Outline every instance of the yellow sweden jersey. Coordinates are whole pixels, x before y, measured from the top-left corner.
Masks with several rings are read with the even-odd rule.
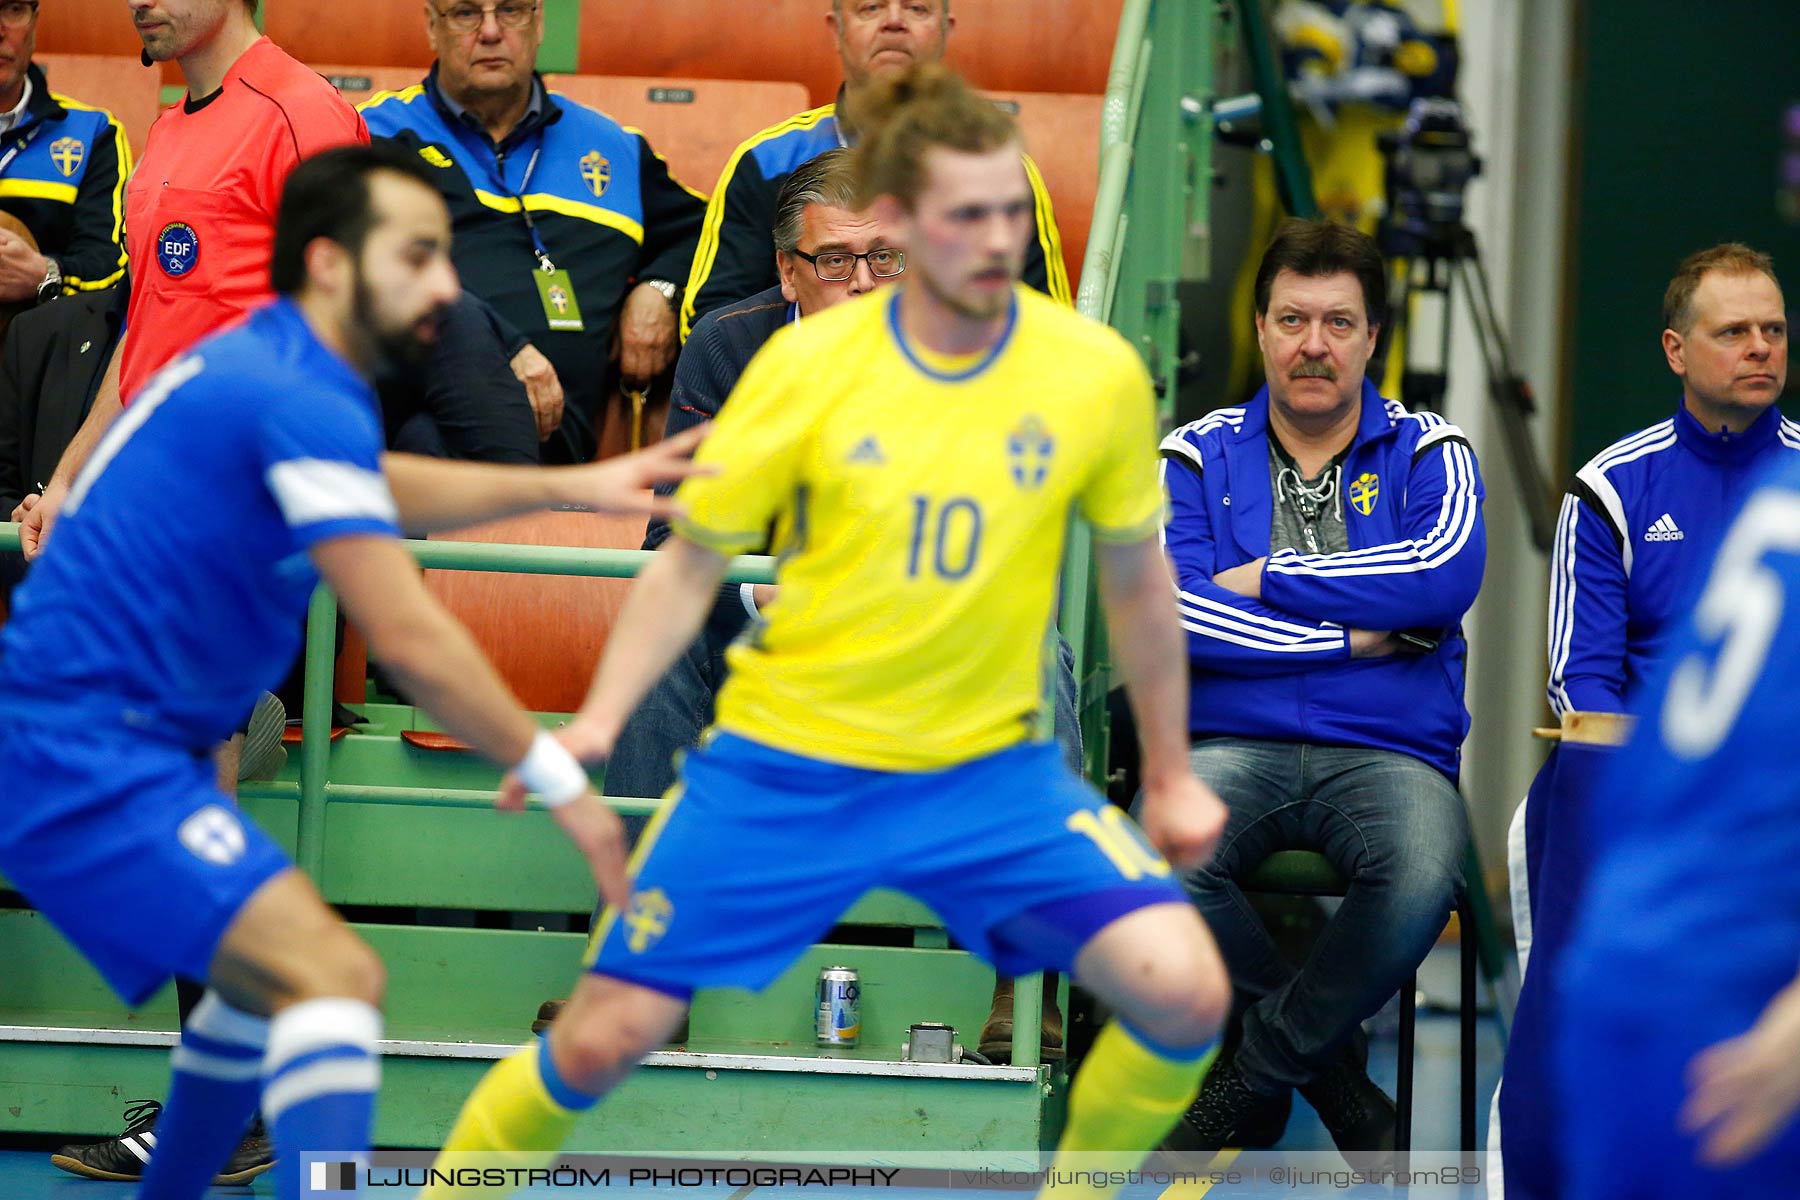
[[[932,770],[992,753],[1034,735],[1052,667],[1045,651],[1070,508],[1076,505],[1100,537],[1125,541],[1154,536],[1162,501],[1155,475],[1155,419],[1149,381],[1135,352],[1115,332],[1023,287],[1016,287],[1012,326],[994,351],[960,370],[944,370],[902,340],[897,320],[898,287],[841,305],[780,331],[749,365],[697,458],[720,472],[683,483],[677,532],[728,554],[754,547],[774,523],[780,590],[762,625],[729,651],[730,675],[717,701],[717,726],[766,745],[825,761],[886,770]]]

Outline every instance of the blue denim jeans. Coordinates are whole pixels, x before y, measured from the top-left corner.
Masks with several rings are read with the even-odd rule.
[[[1194,772],[1217,791],[1231,812],[1213,860],[1184,879],[1220,947],[1236,990],[1247,998],[1236,1062],[1252,1089],[1271,1095],[1307,1082],[1332,1062],[1354,1030],[1408,981],[1443,929],[1459,888],[1469,832],[1464,802],[1451,780],[1418,758],[1390,751],[1220,737],[1197,741],[1190,752]],[[1303,849],[1325,855],[1348,881],[1348,892],[1298,971],[1287,963],[1238,884],[1272,852]]]
[[[605,769],[602,793],[607,796],[652,798],[664,795],[675,782],[677,754],[696,746],[713,719],[715,697],[726,676],[725,652],[745,627],[748,619],[732,587],[714,606],[700,635],[676,660],[627,720]],[[1055,735],[1067,765],[1078,775],[1082,769],[1082,745],[1072,647],[1059,635],[1054,702]],[[626,817],[628,838],[634,843],[647,822],[647,817]]]

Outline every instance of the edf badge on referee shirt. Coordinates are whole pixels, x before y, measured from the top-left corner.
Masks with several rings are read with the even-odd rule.
[[[163,271],[171,277],[179,278],[189,273],[197,264],[200,247],[198,236],[191,226],[183,222],[170,222],[158,233],[156,247],[156,257]]]

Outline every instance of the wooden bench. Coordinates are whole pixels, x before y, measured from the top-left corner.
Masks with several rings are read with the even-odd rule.
[[[758,131],[808,107],[806,89],[792,82],[763,83],[734,80],[632,76],[560,75],[545,78],[552,90],[599,110],[624,125],[643,130],[653,149],[667,161],[675,178],[695,190],[710,194],[735,146]]]

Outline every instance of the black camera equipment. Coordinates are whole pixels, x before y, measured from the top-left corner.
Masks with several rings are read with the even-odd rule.
[[[1494,403],[1535,546],[1546,554],[1552,546],[1556,521],[1554,502],[1529,429],[1537,405],[1531,387],[1514,366],[1509,342],[1494,308],[1489,281],[1473,232],[1464,223],[1466,187],[1482,171],[1459,105],[1453,99],[1416,99],[1400,129],[1380,135],[1378,144],[1385,161],[1386,210],[1376,236],[1395,273],[1388,318],[1370,369],[1372,379],[1383,378],[1388,354],[1398,338],[1405,351],[1400,398],[1409,408],[1442,411],[1448,384],[1447,369],[1454,294],[1459,284],[1470,308],[1490,400]]]

